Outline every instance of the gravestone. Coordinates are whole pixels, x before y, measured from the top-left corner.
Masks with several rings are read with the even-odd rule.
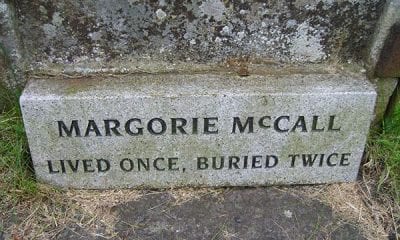
[[[191,74],[128,75],[119,77],[96,79],[36,79],[29,82],[20,100],[35,171],[39,180],[64,187],[89,188],[202,186],[245,186],[254,185],[326,183],[354,181],[357,176],[375,103],[376,94],[372,85],[363,76],[342,74],[329,74],[251,75],[246,77],[224,74]]]

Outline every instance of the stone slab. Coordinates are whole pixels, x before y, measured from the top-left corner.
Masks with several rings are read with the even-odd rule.
[[[133,65],[130,60],[141,59],[162,60],[168,63],[182,61],[194,63],[216,63],[233,56],[248,56],[256,58],[259,62],[264,60],[291,63],[347,62],[358,62],[362,57],[369,42],[383,4],[378,0],[364,0],[360,2],[352,0],[328,1],[305,0],[296,2],[276,1],[267,2],[258,0],[238,1],[209,0],[158,2],[136,1],[82,0],[78,2],[67,0],[60,0],[50,3],[43,3],[30,0],[21,0],[17,3],[5,1],[14,6],[16,18],[15,27],[18,31],[19,43],[24,53],[23,59],[32,64],[34,69],[41,68],[46,71],[53,70],[55,63],[62,68],[73,66],[80,67],[82,71],[122,70]],[[120,65],[115,64],[115,70],[109,63],[121,60]]]
[[[137,75],[120,77],[58,80],[52,79],[32,80],[27,86],[20,100],[35,171],[38,180],[64,187],[89,188],[203,186],[229,186],[326,183],[352,181],[356,179],[374,109],[376,94],[374,88],[364,77],[344,74],[315,74],[301,75],[297,74],[241,77],[232,75]]]

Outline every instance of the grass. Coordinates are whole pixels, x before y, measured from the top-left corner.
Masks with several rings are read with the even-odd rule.
[[[400,205],[400,103],[397,103],[392,113],[383,121],[382,132],[373,136],[370,141],[369,148],[369,156],[379,165],[382,170],[379,175],[378,185],[378,189],[380,192],[384,192],[388,191],[393,197],[396,202]]]
[[[0,101],[1,105],[0,114],[0,202],[11,197],[16,200],[34,195],[37,191],[37,186],[30,163],[31,162],[20,109],[18,102],[20,91],[7,89],[4,85],[0,85]]]

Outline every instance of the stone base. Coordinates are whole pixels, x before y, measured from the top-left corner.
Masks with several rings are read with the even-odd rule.
[[[254,76],[244,77],[221,75],[165,75],[124,76],[117,79],[100,79],[34,80],[29,83],[20,99],[25,125],[37,178],[42,181],[64,187],[88,188],[141,187],[159,188],[182,186],[232,186],[327,183],[352,181],[356,179],[374,109],[376,94],[374,88],[364,77],[339,74],[319,74],[275,76]]]

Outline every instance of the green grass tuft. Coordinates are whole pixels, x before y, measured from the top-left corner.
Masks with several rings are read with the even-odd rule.
[[[400,103],[397,103],[393,112],[393,113],[388,116],[383,123],[382,133],[378,134],[372,139],[372,143],[369,149],[370,156],[380,161],[383,166],[384,170],[381,175],[379,181],[379,190],[386,190],[390,191],[393,196],[398,203],[400,203]]]
[[[31,163],[29,151],[18,100],[20,95],[20,91],[7,89],[4,85],[0,85],[0,101],[1,105],[0,112],[0,199],[5,199],[4,196],[10,197],[17,199],[35,194],[37,191],[37,186],[30,163]]]

